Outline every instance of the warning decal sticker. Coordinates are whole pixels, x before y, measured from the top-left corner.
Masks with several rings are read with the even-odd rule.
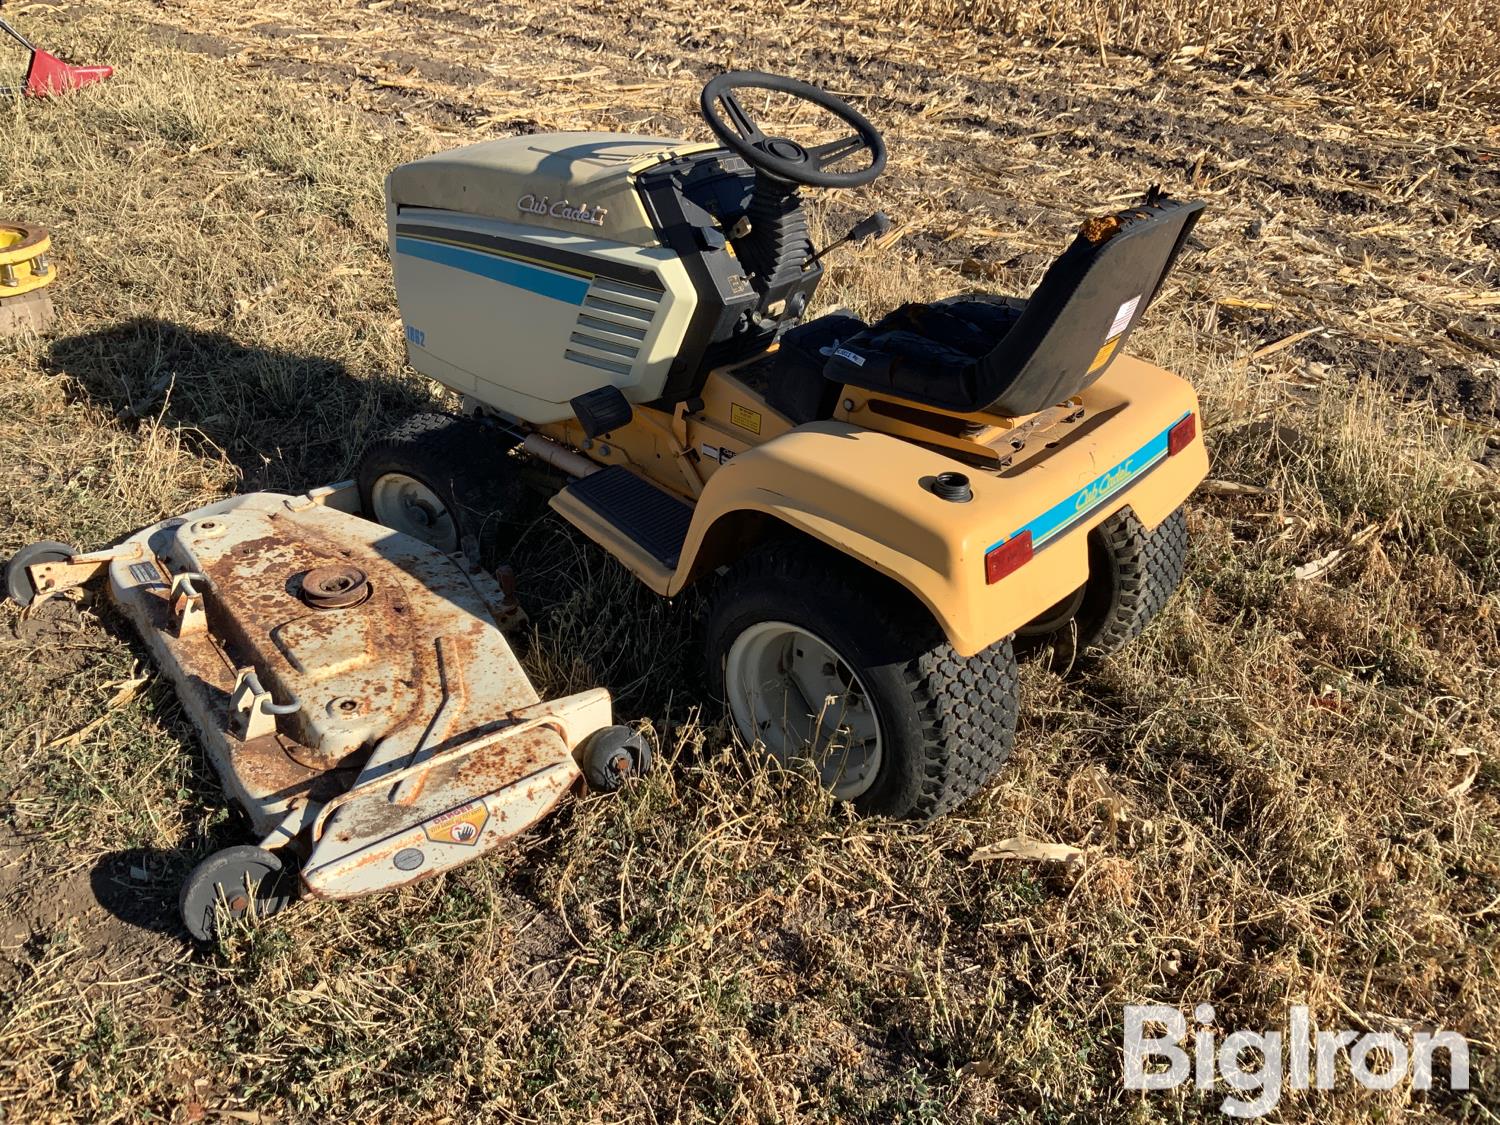
[[[1107,340],[1116,337],[1123,333],[1130,324],[1139,305],[1142,295],[1137,296],[1121,304],[1116,313],[1107,334]]]
[[[137,584],[152,587],[166,586],[160,572],[153,563],[132,563],[128,568],[130,574]]]
[[[756,434],[761,434],[762,415],[758,412],[737,404],[731,403],[730,419],[733,424]]]
[[[721,464],[727,463],[735,456],[735,452],[727,447],[715,446],[709,443],[701,443],[701,457],[706,460]]]
[[[435,842],[471,846],[476,844],[488,819],[488,810],[481,799],[456,808],[429,821],[423,825],[424,832],[429,839]]]
[[[1115,336],[1107,341],[1098,351],[1089,366],[1088,373],[1092,374],[1099,369],[1110,360],[1120,340],[1120,336]]]

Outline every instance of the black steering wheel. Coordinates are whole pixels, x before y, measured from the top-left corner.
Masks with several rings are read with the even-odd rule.
[[[710,128],[721,141],[757,169],[783,181],[817,187],[848,188],[870,183],[882,172],[886,162],[886,147],[879,131],[847,102],[824,90],[794,79],[753,71],[737,71],[723,74],[707,82],[700,95],[701,110]],[[758,126],[735,95],[746,88],[787,94],[828,111],[854,130],[851,136],[808,148],[789,138],[769,135]],[[862,152],[869,153],[870,164],[856,171],[836,172],[827,170],[833,165]]]

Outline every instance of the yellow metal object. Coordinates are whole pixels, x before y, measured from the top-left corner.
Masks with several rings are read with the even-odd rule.
[[[794,424],[768,404],[762,394],[735,373],[760,361],[760,356],[751,361],[715,371],[708,379],[701,393],[701,409],[686,415],[686,428],[690,446],[700,459],[700,468],[707,480],[742,453],[791,432]]]
[[[1066,441],[1037,440],[1036,449],[1007,468],[984,469],[903,437],[834,420],[805,425],[739,453],[717,468],[704,487],[667,594],[676,594],[696,575],[723,562],[719,545],[741,546],[767,517],[799,529],[900,582],[928,607],[960,655],[972,656],[1079,589],[1089,576],[1087,533],[1127,504],[1147,528],[1154,528],[1182,503],[1207,473],[1207,457],[1201,436],[1172,456],[1165,455],[1165,432],[1199,405],[1192,387],[1177,375],[1124,355],[1082,397],[1084,421],[1073,426]],[[992,585],[986,581],[985,553],[1046,516],[1057,522],[1033,560]],[[936,497],[929,484],[938,473],[966,470],[972,484],[973,500],[955,504]],[[1161,454],[1143,458],[1143,450],[1160,446]],[[1078,511],[1057,511],[1074,502]]]
[[[679,416],[647,406],[636,406],[629,424],[590,440],[576,419],[537,426],[538,432],[584,454],[601,466],[622,465],[635,469],[666,489],[693,501],[702,490],[702,480],[688,446],[679,434]]]
[[[725,463],[744,451],[791,431],[792,422],[766,403],[762,394],[735,376],[736,369],[760,360],[755,360],[715,370],[708,378],[698,400],[677,406],[671,413],[652,407],[636,405],[630,423],[590,441],[575,418],[536,427],[538,432],[581,452],[601,466],[622,465],[632,468],[665,489],[693,502],[701,495],[705,482]]]
[[[48,232],[43,228],[12,223],[0,223],[0,300],[17,297],[52,284],[56,277],[56,268],[50,261],[51,242]]]
[[[1191,384],[1172,373],[1125,354],[1083,394],[1039,414],[1015,418],[937,410],[847,387],[832,420],[795,427],[736,371],[749,363],[714,371],[697,400],[670,413],[638,405],[631,423],[589,442],[575,420],[539,428],[603,465],[623,465],[696,505],[675,573],[566,490],[552,499],[553,507],[661,595],[674,596],[696,578],[738,557],[778,522],[800,530],[901,583],[928,607],[960,655],[974,655],[1072,594],[1089,578],[1088,533],[1127,505],[1149,530],[1178,508],[1208,472],[1207,454],[1200,436],[1175,455],[1167,454],[1167,431],[1199,406]],[[1027,528],[1035,529],[1036,558],[993,584],[986,581],[985,554]],[[974,496],[964,504],[942,500],[930,487],[937,474],[958,471],[968,475]],[[700,490],[684,479],[689,472],[703,480]]]

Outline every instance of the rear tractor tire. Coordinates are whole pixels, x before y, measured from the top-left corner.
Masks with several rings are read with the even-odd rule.
[[[369,448],[360,460],[356,475],[361,507],[366,517],[451,554],[472,547],[483,557],[492,553],[498,526],[497,516],[514,507],[513,472],[507,452],[515,443],[511,436],[477,420],[437,414],[415,414]],[[484,565],[488,558],[472,558],[471,563]]]
[[[1183,579],[1187,553],[1187,532],[1183,509],[1179,507],[1150,532],[1128,507],[1101,523],[1089,536],[1090,580],[1071,596],[1048,610],[1017,633],[1017,644],[1023,653],[1050,652],[1055,663],[1066,666],[1078,659],[1096,659],[1116,652],[1141,634],[1164,607]]]
[[[818,544],[791,539],[767,544],[734,565],[719,581],[707,615],[707,658],[717,673],[722,698],[747,744],[760,743],[777,764],[809,759],[836,799],[850,801],[860,813],[924,819],[942,816],[973,795],[996,773],[1012,751],[1017,714],[1017,669],[1008,637],[973,657],[962,657],[949,645],[929,613],[895,583]]]

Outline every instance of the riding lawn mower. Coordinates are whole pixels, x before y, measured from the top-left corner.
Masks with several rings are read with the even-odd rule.
[[[974,794],[1011,753],[1017,714],[1017,647],[1091,658],[1117,649],[1145,629],[1181,580],[1187,546],[1182,504],[1208,470],[1192,387],[1124,351],[1204,207],[1149,191],[1136,206],[1087,222],[1026,300],[979,293],[902,306],[870,324],[842,311],[803,321],[823,276],[801,190],[868,185],[886,165],[881,133],[846,101],[807,83],[750,71],[713,78],[699,100],[715,143],[604,133],[533,134],[489,141],[402,164],[387,177],[387,214],[396,285],[410,365],[461,395],[460,412],[414,416],[368,448],[353,481],[293,496],[253,493],[167,520],[92,555],[55,542],[28,546],[7,567],[8,592],[24,605],[100,578],[170,675],[230,794],[250,812],[260,843],[210,855],[183,886],[187,927],[206,938],[224,916],[274,910],[291,895],[290,869],[308,892],[340,898],[422,879],[487,851],[539,821],[581,774],[606,790],[646,767],[648,744],[612,720],[607,692],[540,701],[500,633],[517,608],[480,562],[521,472],[548,481],[550,507],[662,597],[704,586],[706,665],[743,741],[782,762],[810,761],[834,796],[871,815],[937,817]],[[757,123],[750,97],[778,96],[837,121],[837,139],[805,144]],[[839,241],[864,239],[887,224],[877,213]]]
[[[1123,353],[1204,207],[1151,192],[1138,206],[1087,223],[1027,300],[978,294],[900,307],[871,326],[841,313],[800,323],[824,274],[799,189],[858,187],[881,174],[887,153],[877,128],[842,99],[804,82],[744,71],[710,80],[699,101],[717,143],[678,143],[645,136],[575,133],[506,137],[400,165],[388,178],[386,214],[410,365],[463,395],[465,418],[415,418],[369,451],[358,473],[361,497],[374,519],[450,549],[483,528],[494,481],[514,471],[510,446],[566,475],[550,506],[664,597],[708,578],[707,660],[741,735],[782,760],[812,756],[833,793],[869,813],[930,817],[951,809],[986,781],[1009,753],[1016,716],[1014,642],[1093,656],[1119,647],[1143,629],[1181,580],[1187,543],[1181,505],[1208,470],[1193,389],[1181,378]],[[778,95],[834,117],[846,136],[809,147],[755,122],[750,96]]]

